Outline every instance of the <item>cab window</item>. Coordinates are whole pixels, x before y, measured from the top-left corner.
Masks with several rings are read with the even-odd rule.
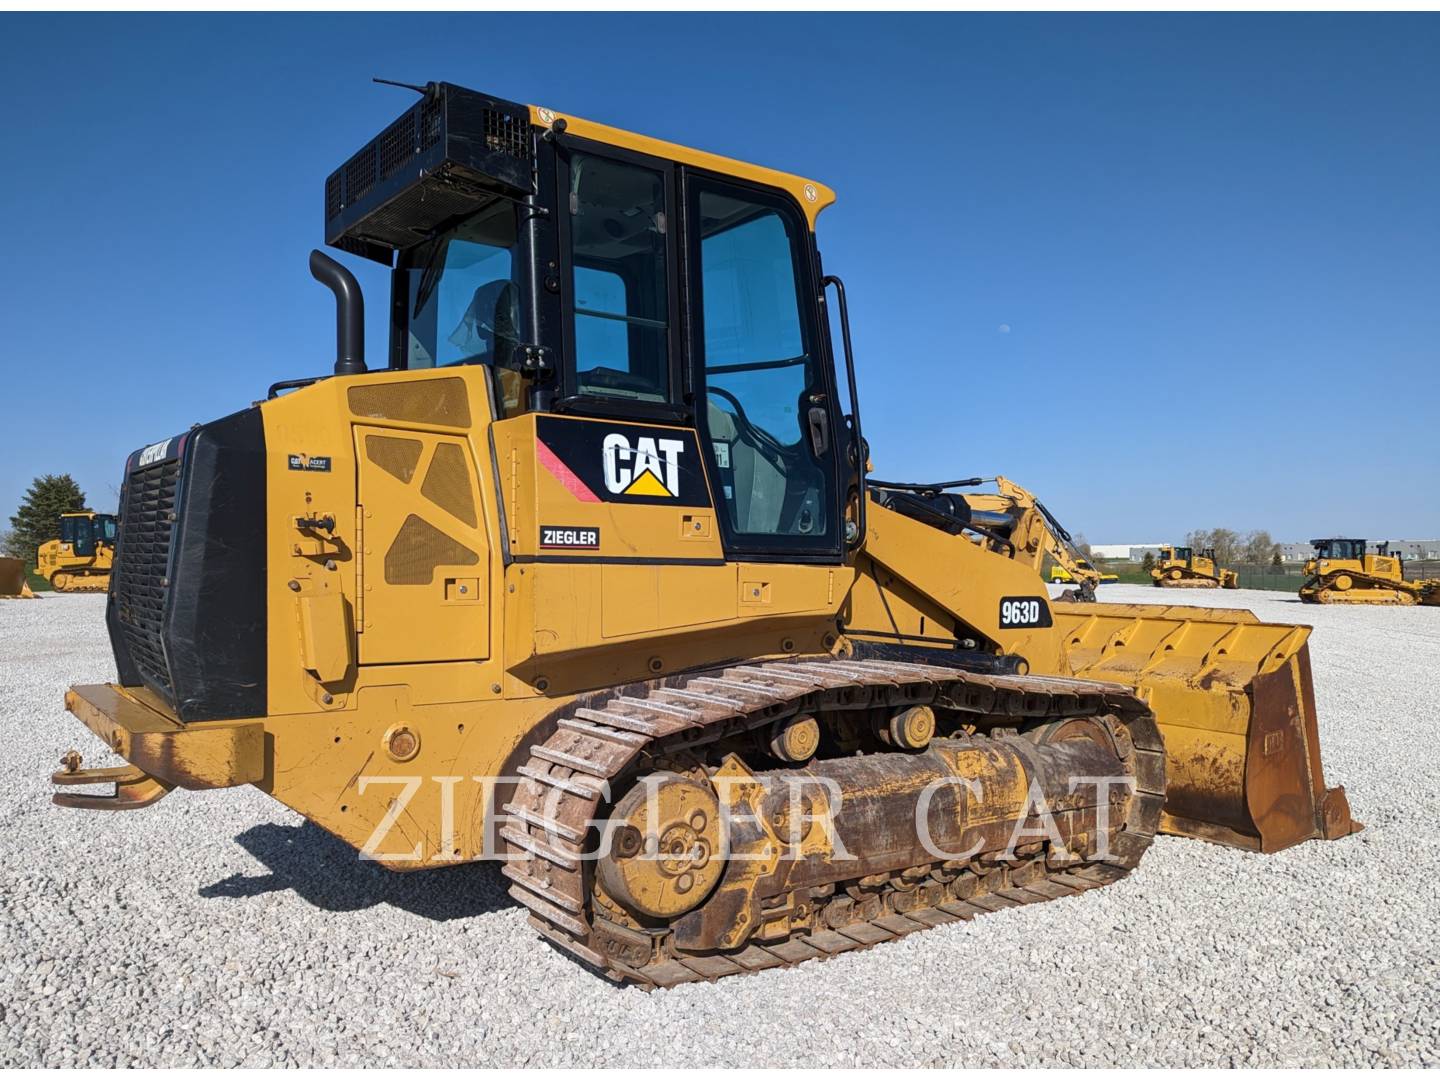
[[[568,204],[575,384],[578,393],[650,402],[671,401],[670,356],[669,224],[666,211],[666,179],[663,172],[625,161],[578,152],[569,161]]]
[[[486,363],[507,362],[517,340],[519,290],[515,281],[516,216],[513,204],[500,199],[406,255],[409,309],[406,366],[411,369],[436,367],[465,362]]]
[[[807,329],[805,272],[808,235],[800,218],[779,197],[707,178],[694,183],[690,214],[700,297],[698,350],[704,391],[704,425],[729,547],[760,552],[826,552],[838,549],[838,496],[827,384]]]

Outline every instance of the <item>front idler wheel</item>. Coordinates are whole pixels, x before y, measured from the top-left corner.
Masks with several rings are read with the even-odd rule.
[[[636,916],[670,921],[698,907],[709,895],[723,874],[721,808],[711,785],[672,773],[655,773],[636,784],[616,806],[607,823],[596,877],[604,892]]]

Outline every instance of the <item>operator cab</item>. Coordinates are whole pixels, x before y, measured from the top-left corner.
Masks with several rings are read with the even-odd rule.
[[[408,370],[477,363],[491,368],[498,419],[534,412],[696,429],[726,548],[745,557],[837,561],[844,555],[846,509],[858,480],[849,450],[857,425],[840,411],[812,224],[833,195],[815,183],[442,84],[428,84],[422,100],[327,181],[327,243],[392,266],[390,368]]]
[[[1366,553],[1367,542],[1363,539],[1328,538],[1311,540],[1317,557],[1324,560],[1362,560]]]
[[[114,515],[81,513],[61,515],[60,524],[60,539],[62,543],[69,544],[73,553],[78,556],[91,557],[95,555],[97,543],[114,546],[117,534],[117,520]]]

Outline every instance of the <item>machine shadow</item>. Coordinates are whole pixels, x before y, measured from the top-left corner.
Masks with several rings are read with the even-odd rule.
[[[267,824],[254,826],[234,839],[270,871],[262,875],[235,874],[200,888],[197,895],[205,899],[237,899],[290,890],[314,907],[339,912],[363,910],[384,903],[438,922],[472,917],[513,907],[497,862],[474,862],[440,869],[400,873],[389,870],[376,862],[361,860],[355,850],[317,826],[307,822],[296,825]]]

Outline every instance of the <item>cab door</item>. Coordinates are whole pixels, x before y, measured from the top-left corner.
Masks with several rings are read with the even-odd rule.
[[[688,230],[698,421],[709,453],[727,553],[759,561],[838,561],[842,548],[841,431],[837,422],[832,375],[818,326],[818,284],[810,234],[800,209],[781,193],[694,172],[687,177]]]

